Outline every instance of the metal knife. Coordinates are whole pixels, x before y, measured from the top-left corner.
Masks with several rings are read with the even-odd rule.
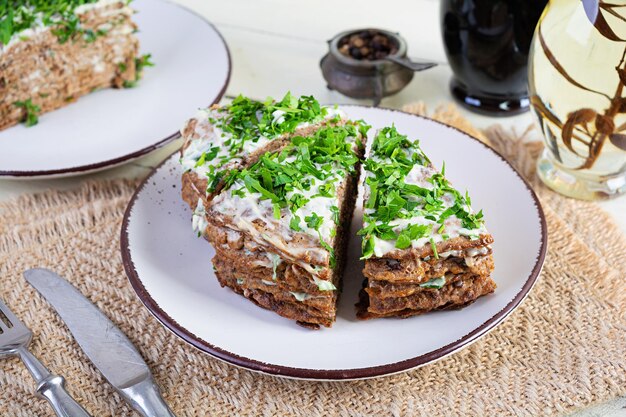
[[[108,381],[129,404],[144,417],[175,417],[164,401],[147,365],[130,340],[103,313],[72,285],[55,273],[47,269],[37,268],[24,271],[24,277],[48,302],[55,309],[87,356]]]

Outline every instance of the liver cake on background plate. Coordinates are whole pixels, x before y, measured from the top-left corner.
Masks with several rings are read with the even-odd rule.
[[[23,121],[28,125],[36,124],[38,115],[64,106],[82,96],[100,88],[133,86],[140,77],[143,66],[151,65],[147,56],[139,57],[139,43],[135,35],[136,25],[130,20],[134,12],[125,0],[63,0],[55,1],[33,0],[9,0],[0,3],[0,130],[4,129]]]
[[[368,158],[364,163],[364,227],[359,233],[363,238],[364,274],[366,278],[358,306],[358,316],[364,319],[380,317],[407,317],[438,309],[462,307],[495,290],[496,286],[490,276],[494,266],[491,249],[492,237],[485,229],[482,212],[473,213],[469,196],[462,194],[452,187],[445,177],[445,169],[438,173],[420,148],[418,141],[411,141],[391,126],[377,132]]]

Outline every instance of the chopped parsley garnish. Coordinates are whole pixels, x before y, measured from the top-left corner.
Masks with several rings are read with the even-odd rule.
[[[295,132],[298,127],[305,123],[313,124],[321,121],[327,117],[329,109],[320,105],[312,96],[295,97],[288,92],[279,102],[269,98],[264,102],[257,101],[240,95],[229,104],[217,110],[219,117],[210,117],[209,121],[223,132],[222,135],[228,135],[228,139],[224,141],[223,152],[227,153],[217,161],[213,161],[209,165],[217,168],[207,173],[209,185],[207,192],[213,192],[225,174],[220,168],[226,165],[230,161],[241,157],[245,147],[249,143],[257,143],[261,140],[272,140],[282,135]],[[325,194],[330,194],[334,190],[330,189],[319,190]],[[283,181],[288,178],[283,177]]]
[[[137,84],[142,77],[143,76],[143,72],[146,67],[153,67],[155,64],[151,60],[151,54],[146,54],[135,58],[135,80],[126,80],[122,83],[124,88],[131,88],[136,87]],[[124,65],[124,69],[126,69],[126,65]]]
[[[347,139],[356,136],[357,129],[353,124],[339,127],[328,127],[318,130],[314,135],[306,137],[294,137],[289,145],[279,152],[267,153],[261,156],[257,162],[248,168],[230,170],[224,179],[226,187],[230,187],[236,182],[242,183],[249,193],[259,193],[262,200],[269,200],[283,207],[288,207],[293,212],[305,205],[310,200],[303,195],[314,188],[313,181],[319,181],[319,188],[337,183],[341,177],[338,173],[353,173],[359,158],[353,149],[354,143]],[[312,228],[321,222],[317,213],[303,220]],[[318,193],[312,197],[332,197],[335,195],[322,195]],[[328,168],[335,166],[339,168],[338,172]]]
[[[445,164],[441,173],[436,173],[428,177],[426,172],[432,172],[432,164],[419,145],[419,141],[411,141],[393,126],[380,129],[373,142],[370,158],[365,161],[364,166],[367,173],[366,184],[369,189],[369,197],[365,203],[364,226],[358,233],[363,236],[362,259],[367,259],[374,255],[376,247],[376,239],[391,241],[395,240],[395,248],[403,250],[411,247],[414,241],[427,238],[433,247],[434,257],[438,256],[435,243],[432,237],[433,233],[442,234],[446,229],[445,222],[448,217],[455,216],[459,219],[463,228],[470,230],[479,229],[483,223],[482,211],[475,214],[471,212],[469,195],[464,196],[451,186],[444,176]],[[422,167],[428,187],[405,182],[406,178],[416,166]],[[422,224],[409,223],[401,228],[396,220],[421,218],[430,221]],[[445,198],[453,201],[451,206]]]
[[[282,134],[294,132],[299,125],[305,122],[319,121],[328,114],[328,109],[322,106],[311,96],[304,96],[297,98],[287,92],[281,101],[277,102],[270,98],[263,102],[256,101],[240,95],[228,105],[218,110],[226,115],[217,121],[217,125],[225,132],[229,133],[233,136],[230,145],[231,154],[241,151],[245,142],[250,141],[257,142],[261,136],[268,138],[274,138]]]
[[[324,218],[320,216],[319,216],[315,213],[314,213],[310,216],[305,217],[305,221],[306,221],[308,227],[314,229],[314,230],[318,230],[324,220]]]
[[[39,26],[50,27],[60,43],[64,43],[70,40],[84,39],[87,43],[95,41],[98,36],[106,35],[106,31],[84,28],[75,12],[76,8],[84,4],[95,3],[99,0],[0,0],[0,44],[7,45],[13,36],[25,30]]]
[[[296,215],[293,215],[292,219],[290,221],[290,228],[295,231],[301,231],[300,223],[301,221],[300,217]]]
[[[39,106],[33,103],[31,99],[28,99],[24,101],[17,101],[13,104],[17,107],[24,109],[24,116],[23,120],[25,125],[28,127],[36,125],[38,122],[38,116],[41,110]]]
[[[411,242],[413,241],[430,235],[432,229],[432,225],[425,225],[413,224],[415,225],[410,225],[399,234],[396,243],[396,248],[401,249],[405,249],[411,246]]]
[[[152,67],[155,65],[151,60],[152,56],[148,53],[141,56],[137,58],[135,58],[136,71],[141,74],[146,67]]]
[[[433,253],[433,257],[434,255],[435,259],[439,259],[439,256],[437,250],[436,244],[433,238],[431,236],[430,241],[431,246]]]
[[[334,225],[339,225],[340,223],[340,212],[338,207],[336,206],[331,206],[330,209],[333,215],[333,222],[336,224]]]
[[[272,204],[274,218],[279,219],[286,213],[290,214],[289,228],[298,232],[305,231],[311,234],[318,234],[320,245],[330,253],[330,264],[334,267],[335,260],[333,248],[325,241],[321,231],[322,225],[331,222],[333,226],[330,233],[332,238],[335,226],[339,221],[339,208],[334,204],[330,206],[330,213],[327,219],[323,213],[310,212],[298,216],[297,212],[313,199],[335,199],[336,189],[346,175],[354,174],[359,157],[354,148],[361,144],[356,140],[360,125],[348,124],[342,126],[321,128],[311,136],[304,137],[300,136],[293,137],[290,144],[278,152],[269,152],[262,155],[257,162],[248,168],[231,170],[224,177],[225,187],[231,189],[231,193],[243,198],[248,194],[256,194],[261,201],[268,200]],[[333,191],[328,193],[319,191],[323,189]]]
[[[219,151],[219,147],[215,146],[212,146],[208,152],[204,152],[198,160],[195,165],[195,167],[197,167],[201,166],[206,163],[206,162],[211,161],[216,157]]]

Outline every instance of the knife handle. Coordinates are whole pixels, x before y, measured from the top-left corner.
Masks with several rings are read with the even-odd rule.
[[[65,383],[65,379],[61,376],[51,374],[49,370],[29,351],[25,348],[18,348],[16,352],[37,382],[37,393],[46,399],[59,417],[92,417],[89,413],[67,393],[64,387]]]
[[[151,376],[147,376],[144,380],[135,384],[128,388],[118,389],[118,391],[134,409],[140,413],[144,417],[176,417],[167,405],[161,396],[159,388]]]

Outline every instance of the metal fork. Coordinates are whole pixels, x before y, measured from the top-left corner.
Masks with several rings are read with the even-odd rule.
[[[32,333],[8,308],[0,299],[0,356],[18,355],[37,383],[37,393],[48,401],[58,416],[63,417],[91,417],[67,392],[64,387],[66,381],[63,377],[52,374],[27,348],[32,338]]]

